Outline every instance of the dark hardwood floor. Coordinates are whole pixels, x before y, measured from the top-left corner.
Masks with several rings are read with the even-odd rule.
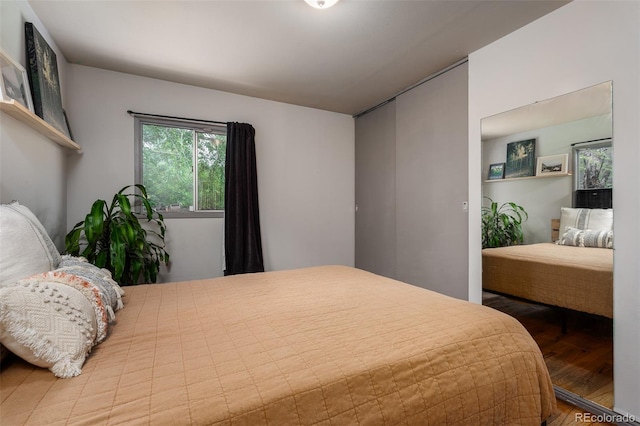
[[[557,406],[557,410],[547,421],[547,426],[564,426],[587,425],[601,425],[614,426],[614,423],[607,423],[591,421],[585,421],[589,419],[590,414],[569,404],[562,401],[558,401]]]
[[[518,319],[531,334],[541,349],[554,384],[609,409],[613,407],[613,334],[612,321],[606,318],[577,312],[548,307],[513,299],[483,291],[483,304],[504,312]],[[567,330],[566,334],[562,334],[562,318],[564,314],[566,320]],[[574,412],[562,417],[574,424]]]

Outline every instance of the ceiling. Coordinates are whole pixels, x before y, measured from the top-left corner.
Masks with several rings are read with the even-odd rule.
[[[482,140],[486,140],[534,130],[608,114],[612,114],[612,82],[609,81],[580,90],[520,107],[512,110],[482,119]]]
[[[496,1],[428,0],[342,0],[331,9],[319,10],[310,7],[302,0],[168,0],[158,1],[104,0],[29,0],[30,4],[62,52],[68,62],[305,106],[353,115],[377,105],[427,77],[463,59],[472,52],[564,5],[569,1],[511,0]]]

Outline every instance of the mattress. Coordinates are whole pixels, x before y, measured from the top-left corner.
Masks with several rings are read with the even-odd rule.
[[[275,425],[304,424],[426,424],[505,424],[538,425],[554,411],[555,398],[548,372],[537,345],[519,322],[497,311],[349,267],[327,266],[286,271],[241,275],[197,281],[126,287],[125,303],[106,341],[95,347],[78,377],[58,380],[49,370],[34,367],[18,359],[3,367],[0,377],[1,395],[0,424],[150,424]]]
[[[535,244],[486,249],[482,250],[483,266],[483,289],[519,297],[537,302],[603,316],[609,318],[613,318],[613,249],[566,246],[550,243]]]

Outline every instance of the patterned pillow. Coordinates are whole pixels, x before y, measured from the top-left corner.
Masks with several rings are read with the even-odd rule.
[[[597,230],[584,230],[582,237],[582,247],[587,247],[606,248],[613,249],[613,231],[611,230],[595,231]]]
[[[123,303],[121,297],[125,292],[112,278],[111,272],[106,269],[100,268],[88,262],[86,258],[64,255],[56,272],[62,272],[77,276],[89,282],[99,288],[103,302],[109,312],[110,321],[116,318],[114,312],[123,308]]]
[[[579,247],[581,243],[581,236],[583,231],[579,229],[571,227],[568,227],[562,236],[560,240],[559,244],[563,245]]]
[[[581,247],[607,248],[612,249],[613,247],[613,230],[604,230],[600,231],[596,230],[583,230],[571,227],[567,227],[565,232],[560,240],[558,244],[563,245]]]
[[[560,232],[561,235],[570,227],[582,230],[611,230],[613,227],[613,209],[607,209],[571,208],[561,207]]]
[[[85,359],[96,339],[98,329],[94,307],[81,291],[61,283],[24,280],[11,286],[0,288],[0,341],[11,351],[32,364],[50,369],[56,377],[65,378],[79,375]]]
[[[28,208],[16,202],[0,205],[0,241],[2,241],[2,249],[0,253],[0,287],[14,284],[18,280],[34,274],[54,270],[60,262],[61,258],[59,253],[43,226]]]

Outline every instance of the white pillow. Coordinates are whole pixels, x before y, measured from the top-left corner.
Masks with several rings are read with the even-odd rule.
[[[61,258],[59,253],[43,226],[28,208],[16,202],[0,205],[0,287],[11,285],[21,279],[37,273],[46,272],[57,268]]]
[[[573,208],[561,207],[560,230],[560,236],[563,236],[568,227],[575,228],[581,230],[585,230],[608,231],[613,229],[613,209],[599,209]]]
[[[28,362],[41,367],[49,368],[57,377],[66,378],[79,375],[86,357],[96,340],[98,329],[94,306],[90,300],[80,291],[72,287],[56,282],[42,282],[25,280],[11,286],[0,288],[0,342],[11,351]]]

